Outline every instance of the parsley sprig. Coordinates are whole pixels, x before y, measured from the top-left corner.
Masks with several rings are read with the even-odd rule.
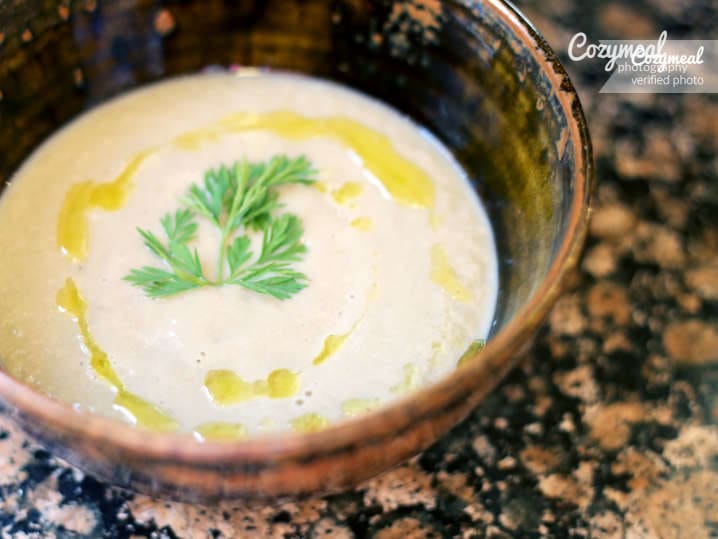
[[[164,262],[165,268],[145,266],[139,269],[132,269],[124,279],[144,290],[146,295],[153,298],[165,297],[203,286],[239,285],[262,294],[267,294],[283,300],[302,290],[307,285],[307,276],[292,268],[292,263],[299,261],[307,250],[302,242],[303,228],[300,219],[292,214],[274,215],[274,211],[282,207],[276,187],[291,183],[308,185],[315,181],[316,172],[304,156],[293,159],[283,156],[276,156],[264,163],[250,163],[245,160],[235,162],[230,168],[224,165],[206,172],[202,183],[192,185],[181,201],[184,207],[173,214],[167,214],[160,220],[167,242],[161,241],[152,231],[137,228],[146,246]],[[196,248],[192,251],[188,244],[196,239],[197,227],[196,216],[205,217],[220,230],[221,238],[218,251],[217,274],[213,280],[205,275]],[[262,234],[261,247],[255,259],[251,249],[250,230]]]

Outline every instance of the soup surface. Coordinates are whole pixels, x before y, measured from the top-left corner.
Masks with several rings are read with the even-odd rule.
[[[230,439],[270,430],[310,431],[375,408],[453,370],[467,350],[475,350],[489,331],[496,299],[497,263],[491,228],[483,208],[457,164],[435,138],[387,106],[342,86],[295,75],[261,73],[248,69],[235,74],[198,75],[167,81],[126,94],[90,111],[56,134],[26,161],[0,199],[0,303],[0,360],[4,369],[50,395],[89,410],[152,429],[194,431],[199,439]]]

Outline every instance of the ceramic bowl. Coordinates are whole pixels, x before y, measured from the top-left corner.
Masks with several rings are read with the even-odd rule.
[[[208,500],[227,497],[282,497],[343,490],[420,452],[467,415],[516,362],[561,291],[563,277],[575,265],[586,230],[592,184],[592,162],[588,132],[577,95],[556,56],[530,23],[511,4],[498,0],[365,0],[300,0],[77,1],[16,0],[0,3],[0,182],[3,186],[25,157],[54,130],[89,107],[129,88],[176,74],[197,72],[212,66],[260,66],[302,72],[347,84],[389,103],[435,132],[464,166],[488,210],[494,228],[500,260],[500,287],[494,325],[488,345],[468,366],[373,413],[312,434],[274,434],[231,443],[199,443],[188,435],[148,433],[117,421],[74,410],[0,371],[0,400],[5,411],[51,451],[107,482],[147,493],[188,500]]]

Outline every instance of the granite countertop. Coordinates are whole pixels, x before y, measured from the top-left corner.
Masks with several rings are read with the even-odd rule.
[[[566,61],[566,46],[574,32],[584,31],[593,39],[655,38],[665,28],[671,38],[715,38],[718,7],[713,0],[656,0],[576,2],[569,0],[526,0],[518,2],[560,54],[582,97],[594,141],[599,189],[586,251],[568,290],[555,307],[525,362],[504,381],[466,421],[417,458],[344,494],[277,506],[245,505],[229,502],[208,508],[161,501],[112,489],[46,453],[0,415],[0,536],[5,537],[375,537],[383,539],[411,537],[484,537],[705,538],[718,536],[718,100],[715,95],[606,95],[597,93],[607,78],[599,65]]]

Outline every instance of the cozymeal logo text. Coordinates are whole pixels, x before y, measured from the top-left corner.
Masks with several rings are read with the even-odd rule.
[[[621,60],[629,60],[633,66],[655,65],[657,71],[678,71],[685,72],[689,65],[699,65],[704,63],[703,56],[705,48],[701,45],[693,54],[674,54],[664,51],[667,39],[667,31],[663,31],[655,43],[647,44],[639,42],[611,42],[589,43],[587,35],[582,32],[577,33],[571,38],[568,48],[568,54],[571,60],[576,61],[595,58],[608,60],[604,67],[606,71],[613,71],[618,64],[619,70],[624,64]]]

